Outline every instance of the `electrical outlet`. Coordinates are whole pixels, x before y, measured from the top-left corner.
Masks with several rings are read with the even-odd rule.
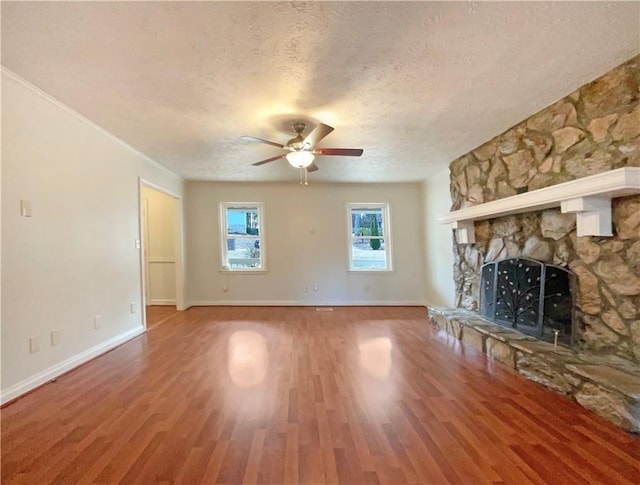
[[[96,329],[96,330],[101,328],[101,317],[100,315],[96,315],[95,317],[94,315],[94,329]]]
[[[313,291],[316,292],[317,292],[319,287],[317,286],[319,285],[315,284],[313,286]]]
[[[50,335],[51,341],[51,346],[57,346],[59,343],[60,336],[60,332],[56,330],[51,332],[51,337]]]
[[[228,292],[228,287],[227,285],[223,285],[222,290],[224,292]]]
[[[130,311],[132,314],[136,313],[136,304],[135,302],[131,302],[130,305]]]
[[[29,352],[31,353],[35,353],[39,351],[40,349],[39,338],[40,337],[36,336],[34,337],[30,337],[29,340]]]
[[[308,291],[308,287],[309,286],[305,285],[303,287],[304,292],[307,293]]]

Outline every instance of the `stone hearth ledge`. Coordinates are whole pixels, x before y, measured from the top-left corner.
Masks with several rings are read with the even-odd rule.
[[[640,366],[616,356],[603,356],[572,350],[559,346],[554,349],[554,345],[487,321],[477,314],[460,308],[450,309],[427,307],[429,321],[438,329],[446,332],[467,345],[483,352],[489,357],[510,367],[525,377],[561,394],[573,397],[580,405],[596,413],[629,432],[640,433]]]

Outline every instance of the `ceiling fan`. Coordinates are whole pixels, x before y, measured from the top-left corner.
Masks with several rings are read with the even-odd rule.
[[[322,123],[318,124],[306,137],[303,137],[303,133],[306,127],[306,123],[299,122],[292,124],[292,129],[297,135],[288,141],[285,145],[255,137],[246,135],[241,138],[247,141],[263,143],[287,150],[287,153],[266,159],[252,164],[258,166],[285,158],[293,167],[301,169],[306,169],[304,173],[318,171],[318,167],[314,162],[315,156],[361,156],[364,149],[334,148],[316,148],[316,145],[324,138],[334,130],[334,128]]]

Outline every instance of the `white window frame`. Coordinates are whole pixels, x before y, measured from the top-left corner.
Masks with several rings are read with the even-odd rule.
[[[220,249],[221,265],[221,272],[244,273],[261,273],[267,271],[266,247],[264,205],[262,202],[221,202],[219,208]],[[227,244],[227,240],[229,236],[227,233],[227,211],[230,209],[256,209],[258,213],[258,235],[257,237],[260,242],[260,267],[253,268],[249,267],[240,267],[234,268],[229,263]],[[233,235],[233,239],[256,239],[256,236]]]
[[[388,203],[348,203],[346,212],[347,228],[348,272],[361,273],[389,273],[394,271],[393,266],[391,232],[391,223],[390,208]],[[353,264],[353,239],[373,239],[376,237],[370,236],[353,236],[352,217],[352,209],[381,209],[383,220],[383,233],[377,236],[377,238],[383,239],[385,243],[385,258],[386,268],[356,268]]]

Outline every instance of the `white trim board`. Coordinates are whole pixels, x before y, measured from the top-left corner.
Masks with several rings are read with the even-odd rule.
[[[1,391],[0,403],[4,404],[32,390],[81,365],[119,346],[144,333],[145,327],[139,327],[118,335],[108,340],[86,350],[50,367]]]
[[[150,299],[150,300],[146,302],[146,306],[161,305],[176,305],[176,300],[174,299]]]
[[[562,213],[577,213],[577,236],[611,236],[611,198],[640,194],[640,167],[624,167],[618,169],[535,190],[458,210],[439,217],[438,221],[444,224],[451,223],[456,232],[459,243],[475,243],[474,228],[475,221],[557,207],[561,207]]]
[[[426,301],[365,301],[363,300],[349,301],[324,300],[320,301],[298,300],[271,300],[267,301],[245,300],[200,300],[191,302],[188,304],[193,307],[202,306],[298,306],[305,307],[328,306],[340,307],[357,306],[426,306]]]

